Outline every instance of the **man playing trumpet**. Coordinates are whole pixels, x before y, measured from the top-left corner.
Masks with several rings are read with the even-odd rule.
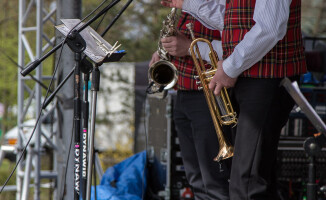
[[[276,181],[276,165],[277,149],[280,133],[287,120],[294,103],[283,87],[279,86],[281,80],[285,77],[295,80],[302,74],[306,72],[306,67],[301,30],[301,0],[210,0],[206,1],[200,0],[162,0],[162,5],[169,7],[177,7],[193,15],[208,28],[222,30],[223,61],[218,61],[218,69],[210,83],[209,87],[217,96],[223,87],[232,87],[233,105],[238,115],[238,124],[236,128],[236,133],[230,180],[230,200],[250,199],[261,200],[277,200]],[[201,52],[206,52],[205,47],[199,43],[198,45]],[[208,56],[203,54],[202,57]]]

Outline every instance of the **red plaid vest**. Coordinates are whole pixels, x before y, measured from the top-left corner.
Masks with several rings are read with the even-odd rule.
[[[287,32],[284,38],[277,43],[260,61],[244,72],[241,76],[259,78],[280,78],[288,76],[288,77],[298,75],[306,72],[306,66],[304,53],[304,49],[302,44],[301,23],[301,0],[292,0],[290,8],[290,14],[287,28]],[[245,35],[252,27],[255,23],[253,17],[256,0],[227,0],[225,13],[224,26],[222,37],[223,55],[224,59],[231,55],[237,44],[243,39]]]
[[[183,57],[173,57],[171,58],[171,62],[175,65],[178,70],[178,80],[175,89],[182,90],[198,90],[198,88],[196,84],[196,79],[194,79],[194,75],[197,75],[195,67],[191,56],[187,56]],[[212,40],[219,40],[221,39],[220,32],[216,30],[214,31],[209,29],[204,26],[192,16],[186,13],[182,12],[179,19],[178,26],[177,26],[179,31],[190,39],[191,39],[190,33],[185,24],[192,23],[194,24],[194,33],[196,38],[205,38],[211,41]]]

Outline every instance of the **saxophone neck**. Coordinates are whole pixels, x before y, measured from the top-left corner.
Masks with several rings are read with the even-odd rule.
[[[164,48],[160,40],[165,37],[175,36],[177,34],[177,30],[175,24],[176,24],[177,16],[177,8],[172,8],[170,12],[167,16],[165,20],[163,22],[163,26],[160,32],[160,37],[158,43],[158,53],[161,59],[164,60],[170,60],[170,56],[166,50]]]
[[[177,11],[177,7],[176,9],[175,7],[171,9],[171,16],[176,16]]]

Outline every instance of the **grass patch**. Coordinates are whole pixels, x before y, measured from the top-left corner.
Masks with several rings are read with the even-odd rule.
[[[10,161],[6,159],[4,159],[0,167],[0,182],[1,188],[9,176],[15,165],[15,163]],[[14,191],[3,191],[0,195],[0,200],[15,200],[16,198],[16,192]],[[16,181],[16,173],[14,173],[14,174],[9,181],[7,185],[15,185]]]

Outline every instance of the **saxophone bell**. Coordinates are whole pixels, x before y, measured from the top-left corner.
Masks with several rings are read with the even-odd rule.
[[[148,75],[149,81],[153,83],[151,87],[153,87],[151,89],[153,93],[157,92],[161,92],[164,90],[168,90],[174,87],[178,79],[176,66],[170,62],[166,60],[160,60],[156,62],[149,68]]]

